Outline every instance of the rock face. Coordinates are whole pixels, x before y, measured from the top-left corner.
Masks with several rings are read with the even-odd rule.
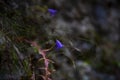
[[[42,48],[49,48],[54,45],[56,40],[60,40],[64,46],[61,50],[57,50],[54,48],[49,52],[48,57],[56,63],[50,65],[50,69],[57,69],[51,76],[54,80],[81,80],[79,79],[86,80],[120,80],[119,73],[120,75],[120,57],[119,59],[120,52],[119,48],[120,42],[120,34],[119,30],[120,12],[119,0],[108,0],[104,1],[96,0],[67,0],[21,0],[4,0],[0,2],[0,79],[13,79],[11,80],[18,79],[30,79],[33,72],[34,71],[36,72],[36,79],[42,79],[38,75],[43,72],[37,68],[40,66],[37,61],[41,56],[36,53],[38,52],[25,42],[26,40],[31,41],[35,41],[39,43]],[[35,68],[31,68],[31,64]],[[33,60],[31,63],[31,59]],[[22,60],[21,58],[22,55]]]

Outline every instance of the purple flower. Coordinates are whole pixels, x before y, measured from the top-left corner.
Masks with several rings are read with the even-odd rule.
[[[61,49],[64,45],[58,40],[56,40],[56,47],[57,49]]]
[[[52,17],[53,16],[57,13],[57,10],[53,9],[48,9],[48,11]]]

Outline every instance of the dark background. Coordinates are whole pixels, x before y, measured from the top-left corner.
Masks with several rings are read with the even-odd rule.
[[[53,45],[55,45],[55,41],[56,39],[60,40],[63,44],[64,48],[57,50],[54,48],[48,52],[47,57],[56,63],[50,64],[50,68],[51,70],[55,69],[57,71],[52,72],[51,76],[52,80],[120,80],[120,42],[120,31],[119,33],[120,27],[120,9],[119,0],[0,0],[0,80],[30,80],[33,70],[36,75],[36,80],[42,80],[39,75],[43,73],[42,71],[37,68],[43,64],[37,60],[42,57],[26,42],[23,40],[36,41],[44,49],[49,48]],[[56,16],[51,16],[48,10],[50,8],[57,10]],[[31,65],[34,66],[34,69],[31,69]]]

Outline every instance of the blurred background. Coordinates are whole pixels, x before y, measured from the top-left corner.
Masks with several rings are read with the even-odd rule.
[[[38,53],[29,43],[25,42],[25,40],[34,41],[38,42],[38,43],[42,49],[46,49],[51,47],[51,46],[55,45],[55,40],[60,40],[64,46],[62,49],[56,50],[55,47],[47,53],[47,57],[54,62],[48,65],[52,72],[50,76],[53,80],[120,80],[120,31],[119,33],[120,27],[120,9],[119,0],[0,0],[0,80],[32,80],[31,77],[34,71],[35,75],[35,80],[44,80],[39,76],[44,72],[38,68],[44,64],[37,61],[42,57]],[[48,9],[53,9],[57,12],[52,16]]]

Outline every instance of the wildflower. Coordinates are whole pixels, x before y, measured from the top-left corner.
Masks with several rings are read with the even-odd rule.
[[[53,9],[48,9],[48,11],[52,17],[53,16],[56,14],[57,10]]]
[[[63,47],[64,45],[58,40],[56,40],[56,48],[59,49]]]

